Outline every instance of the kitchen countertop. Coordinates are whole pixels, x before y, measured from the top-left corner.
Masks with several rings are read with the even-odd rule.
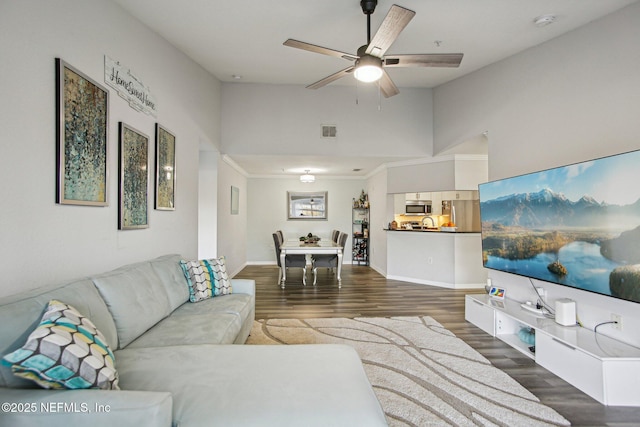
[[[391,229],[385,228],[384,231],[401,232],[425,233],[436,233],[459,234],[480,234],[480,231],[446,231],[438,229],[431,229],[433,228],[425,229]]]

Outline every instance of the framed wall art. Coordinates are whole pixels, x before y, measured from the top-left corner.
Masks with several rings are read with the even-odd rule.
[[[119,220],[118,228],[122,230],[148,228],[148,155],[149,137],[120,121],[119,126]]]
[[[56,171],[57,175],[56,186],[56,203],[95,206],[108,206],[108,114],[109,92],[96,82],[61,59],[57,57],[55,61],[56,77]]]
[[[323,192],[287,192],[287,202],[288,220],[327,220],[327,197],[328,193],[325,191]]]
[[[176,170],[175,151],[175,136],[165,128],[156,123],[156,131],[155,188],[155,209],[160,210],[175,210],[175,174]]]
[[[238,215],[239,213],[239,188],[234,186],[231,186],[231,205],[230,203],[231,209],[231,215]]]

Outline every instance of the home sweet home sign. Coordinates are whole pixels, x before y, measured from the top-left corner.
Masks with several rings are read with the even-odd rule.
[[[155,98],[151,93],[149,88],[142,83],[141,79],[134,74],[131,69],[120,64],[120,63],[105,55],[105,83],[114,89],[123,98],[128,101],[129,105],[136,110],[157,117],[157,104]]]

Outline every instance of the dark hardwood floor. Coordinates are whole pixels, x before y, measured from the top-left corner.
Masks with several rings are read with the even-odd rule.
[[[342,288],[338,289],[335,276],[326,269],[318,269],[318,284],[314,287],[309,274],[307,286],[302,286],[302,269],[290,269],[287,274],[287,286],[283,291],[277,283],[278,271],[276,266],[246,266],[235,278],[250,278],[256,280],[256,319],[277,318],[356,317],[381,317],[427,315],[432,317],[467,343],[534,394],[545,404],[553,408],[576,426],[640,426],[640,408],[604,406],[548,371],[498,339],[494,338],[464,320],[464,294],[483,292],[479,290],[453,290],[386,279],[371,268],[364,266],[353,266],[345,264],[342,271]]]

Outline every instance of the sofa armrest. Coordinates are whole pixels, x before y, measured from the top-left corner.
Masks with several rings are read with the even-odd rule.
[[[233,293],[242,293],[251,295],[255,295],[255,280],[251,279],[231,279],[231,286],[232,284]]]
[[[173,400],[171,394],[167,392],[96,390],[56,390],[34,389],[16,389],[0,388],[0,417],[2,425],[37,427],[45,425],[49,427],[83,426],[90,425],[91,427],[136,425],[141,426],[148,425],[172,427],[172,410]]]

